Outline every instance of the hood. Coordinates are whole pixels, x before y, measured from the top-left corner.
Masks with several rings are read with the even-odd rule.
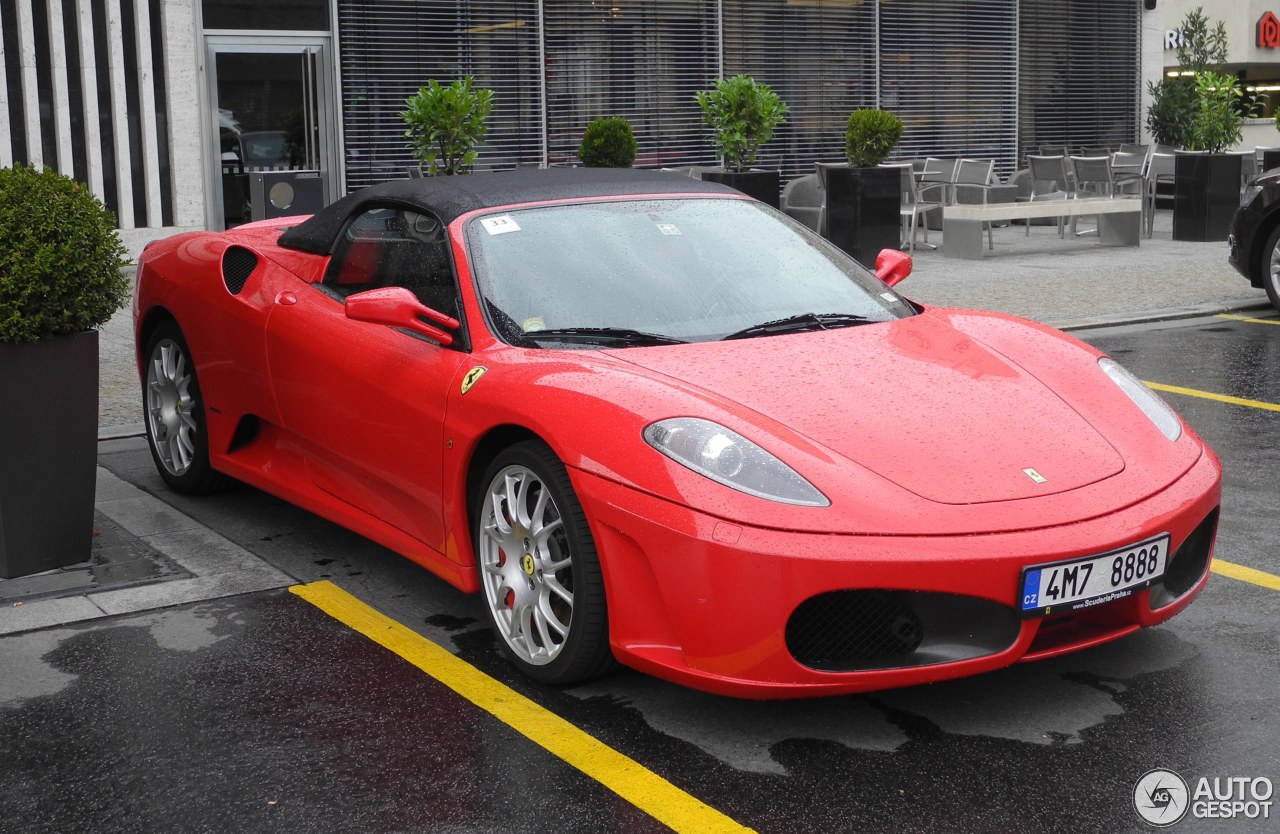
[[[1125,468],[1121,455],[1097,430],[1058,395],[1018,365],[936,317],[922,315],[901,320],[842,329],[659,349],[610,351],[615,359],[665,375],[781,424],[833,452],[932,502],[961,505],[1039,497],[1076,489],[1120,473]],[[752,437],[768,448],[768,437]]]

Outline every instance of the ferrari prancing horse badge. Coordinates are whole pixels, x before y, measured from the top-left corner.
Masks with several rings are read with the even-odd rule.
[[[464,395],[472,388],[487,371],[487,368],[483,366],[478,366],[469,370],[465,375],[462,381],[460,394]]]

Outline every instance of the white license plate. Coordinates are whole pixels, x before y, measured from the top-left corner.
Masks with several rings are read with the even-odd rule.
[[[1032,566],[1023,569],[1020,586],[1021,611],[1024,616],[1046,615],[1054,611],[1069,611],[1109,602],[1128,596],[1162,578],[1166,569],[1170,537],[1166,534],[1103,554],[1064,562]]]

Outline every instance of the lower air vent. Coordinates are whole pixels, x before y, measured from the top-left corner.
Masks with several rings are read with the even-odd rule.
[[[229,292],[236,295],[242,292],[248,279],[259,263],[258,257],[250,250],[237,246],[231,246],[224,252],[222,263],[222,272],[225,284]]]
[[[1150,597],[1150,605],[1153,610],[1170,604],[1180,598],[1197,585],[1207,570],[1216,532],[1219,511],[1216,507],[1186,539],[1169,560],[1163,582],[1153,587]]]
[[[912,667],[964,660],[1000,652],[1014,645],[1022,623],[1011,608],[988,600],[952,594],[875,589],[851,589],[818,594],[799,605],[789,619],[784,635],[789,651],[798,662],[813,669],[835,672]]]

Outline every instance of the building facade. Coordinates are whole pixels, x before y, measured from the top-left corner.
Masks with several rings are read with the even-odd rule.
[[[994,158],[1001,173],[1013,172],[1027,151],[1043,146],[1115,145],[1141,137],[1145,83],[1165,71],[1163,44],[1170,3],[1147,0],[1,0],[0,164],[46,164],[85,182],[116,212],[125,241],[136,251],[145,240],[183,229],[218,228],[253,217],[305,211],[357,188],[405,174],[411,160],[400,115],[405,99],[430,78],[447,81],[467,74],[494,91],[494,107],[478,170],[570,162],[586,124],[598,115],[625,115],[636,130],[641,167],[714,162],[693,94],[723,76],[746,72],[773,87],[790,106],[790,117],[757,161],[790,177],[811,171],[813,162],[842,159],[844,120],[857,107],[879,107],[896,113],[907,126],[897,157],[937,155]]]

